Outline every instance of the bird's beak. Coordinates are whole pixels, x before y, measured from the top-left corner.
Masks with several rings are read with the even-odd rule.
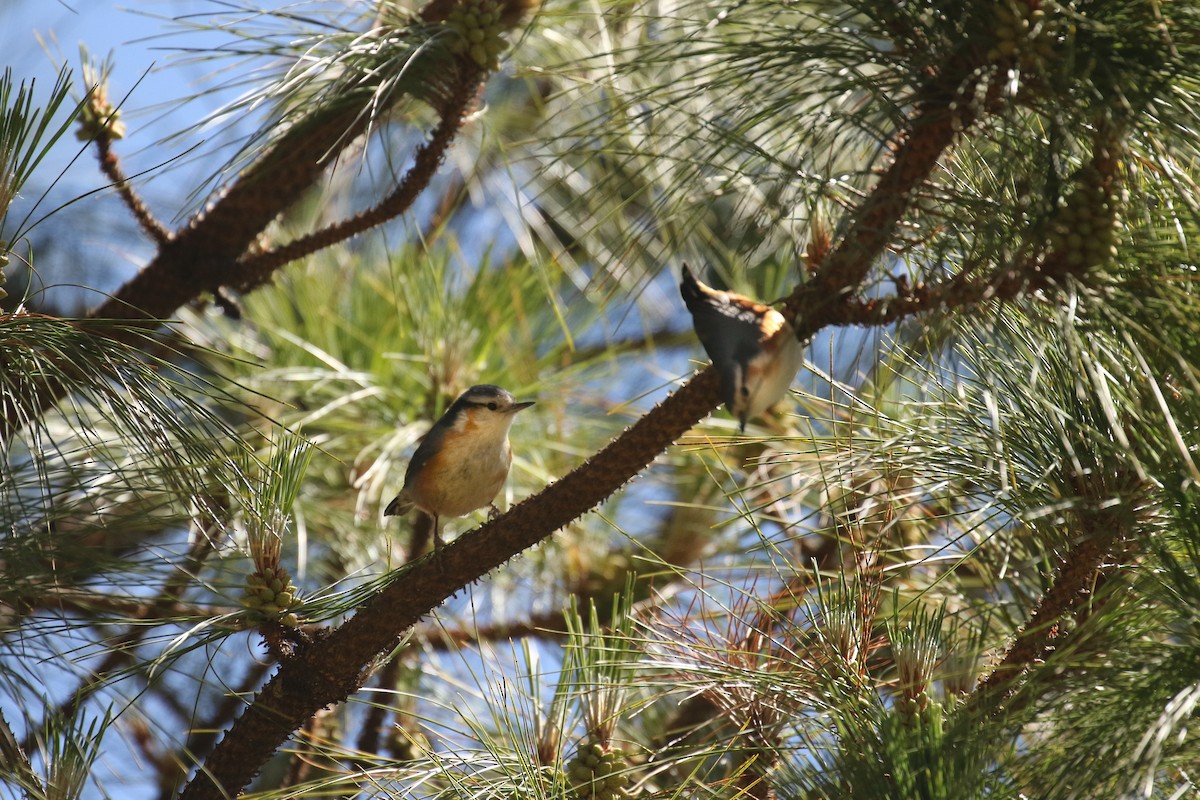
[[[532,406],[536,403],[533,401],[526,401],[524,402],[514,403],[510,409],[510,413],[515,413]]]

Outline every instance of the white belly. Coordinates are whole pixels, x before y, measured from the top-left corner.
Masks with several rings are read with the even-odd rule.
[[[749,391],[745,413],[747,419],[758,416],[785,397],[803,362],[803,348],[789,331],[775,355],[770,370],[760,369],[756,374],[747,376],[747,387]]]

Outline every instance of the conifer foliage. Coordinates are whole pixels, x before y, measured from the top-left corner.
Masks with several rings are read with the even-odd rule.
[[[1200,677],[1200,305],[1197,282],[1200,11],[1188,3],[1100,0],[556,3],[513,0],[366,1],[264,10],[231,2],[163,25],[222,31],[234,44],[185,56],[237,91],[229,106],[191,130],[238,129],[236,146],[203,150],[213,177],[161,217],[123,166],[121,146],[153,146],[120,100],[112,59],[63,72],[51,92],[21,81],[17,64],[0,79],[0,234],[7,288],[0,325],[0,783],[6,796],[547,798],[1168,798],[1198,792]],[[21,205],[49,148],[75,129],[152,252],[128,281],[78,320],[47,306],[33,277],[53,281],[56,254],[30,248],[38,227],[70,223],[82,203],[40,219]],[[446,547],[431,553],[429,520],[382,516],[423,433],[465,387],[492,382],[538,402],[512,427],[513,465],[497,511],[450,521]],[[676,287],[684,261],[708,284],[772,303],[805,347],[806,360],[787,398],[748,423],[730,418]]]

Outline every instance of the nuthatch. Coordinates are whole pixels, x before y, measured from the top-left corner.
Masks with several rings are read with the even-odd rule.
[[[715,289],[697,280],[685,263],[682,268],[681,294],[693,318],[694,328],[705,350],[720,375],[723,395],[728,411],[739,419],[742,432],[749,418],[758,415],[785,396],[802,363],[803,352],[792,327],[777,310],[736,293]]]
[[[512,455],[508,434],[516,413],[533,405],[533,401],[517,403],[509,392],[495,385],[475,385],[460,395],[428,432],[416,450],[407,469],[402,490],[385,508],[384,516],[403,515],[416,508],[432,517],[435,548],[441,548],[440,523],[441,517],[459,517],[491,504],[505,482],[511,465]]]

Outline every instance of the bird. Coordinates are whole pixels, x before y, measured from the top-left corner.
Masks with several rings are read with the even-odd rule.
[[[697,336],[720,376],[723,398],[730,413],[738,419],[743,433],[749,419],[760,414],[785,396],[802,363],[803,351],[792,327],[777,309],[733,292],[714,289],[696,278],[687,265],[683,263],[680,292],[691,314]]]
[[[383,511],[385,516],[405,515],[416,508],[432,517],[435,552],[441,549],[440,522],[445,517],[459,517],[486,506],[496,512],[493,502],[506,480],[513,459],[508,434],[517,413],[534,405],[533,401],[517,402],[508,391],[496,385],[484,384],[471,387],[460,395],[430,429],[414,453],[407,468],[402,489]]]

